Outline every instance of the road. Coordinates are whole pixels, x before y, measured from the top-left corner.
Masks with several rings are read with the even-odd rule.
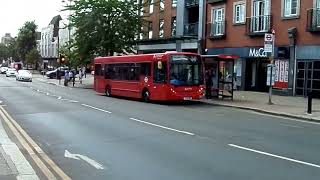
[[[318,180],[320,176],[320,158],[319,154],[320,144],[320,124],[266,115],[235,109],[209,105],[197,102],[178,104],[149,104],[137,101],[118,98],[110,98],[96,94],[93,90],[87,89],[61,87],[41,82],[36,79],[31,83],[17,82],[13,79],[0,76],[0,100],[5,109],[50,158],[69,176],[73,179],[82,180],[94,179],[122,180],[126,179],[149,180],[161,180],[165,179],[184,180],[224,179],[233,180],[282,180],[286,179],[295,180]]]

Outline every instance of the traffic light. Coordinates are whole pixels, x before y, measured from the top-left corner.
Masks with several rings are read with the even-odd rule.
[[[62,64],[64,64],[66,60],[66,56],[63,54],[59,54],[59,62]]]

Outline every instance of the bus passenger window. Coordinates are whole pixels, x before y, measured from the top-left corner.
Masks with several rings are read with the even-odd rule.
[[[96,64],[95,67],[95,75],[97,76],[101,76],[102,74],[102,68],[101,64]]]
[[[140,73],[140,75],[145,76],[150,76],[151,74],[151,63],[141,63],[141,67],[139,68],[141,68]]]
[[[157,83],[166,83],[167,77],[167,67],[166,62],[158,62],[154,63],[154,82]]]

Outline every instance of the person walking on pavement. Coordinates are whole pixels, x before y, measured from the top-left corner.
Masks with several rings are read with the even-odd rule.
[[[69,77],[69,73],[66,69],[64,77],[64,86],[68,86]]]
[[[69,72],[69,81],[71,81],[73,77],[73,73],[71,69]]]

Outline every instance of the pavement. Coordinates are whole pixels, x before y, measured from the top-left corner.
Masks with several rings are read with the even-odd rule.
[[[92,89],[80,88],[72,88],[50,84],[36,78],[31,82],[17,82],[12,78],[6,78],[0,75],[0,100],[3,108],[21,128],[29,136],[37,150],[48,156],[47,158],[39,157],[43,161],[48,158],[71,179],[88,180],[100,180],[109,179],[114,180],[133,179],[142,180],[146,179],[159,180],[167,179],[182,180],[216,179],[239,180],[281,180],[285,179],[296,180],[318,180],[320,176],[320,159],[319,155],[320,143],[320,123],[306,121],[263,114],[240,109],[214,105],[202,102],[189,102],[174,104],[156,104],[118,98],[111,98],[96,94]],[[43,172],[16,139],[7,127],[6,131],[11,141],[15,143],[26,158],[40,179],[47,179],[40,176]],[[50,163],[44,162],[50,172],[54,170]],[[2,124],[6,123],[1,119]]]
[[[75,85],[73,86],[72,82],[69,82],[68,86],[67,87],[76,88],[91,89],[93,89],[93,84],[94,76],[90,75],[92,74],[87,74],[85,78],[84,76],[81,83],[78,77],[77,77],[75,81]],[[33,79],[37,79],[39,81],[50,84],[59,86],[61,87],[65,87],[67,86],[64,86],[64,79],[61,79],[60,82],[56,79],[50,79],[47,77],[37,73],[33,73]]]

